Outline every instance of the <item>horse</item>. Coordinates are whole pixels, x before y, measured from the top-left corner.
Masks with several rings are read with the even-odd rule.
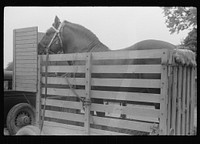
[[[52,27],[47,30],[44,36],[41,40],[38,45],[38,54],[46,54],[47,52],[56,54],[59,53],[74,53],[93,52],[99,52],[112,51],[108,47],[101,42],[95,34],[88,29],[78,24],[73,23],[66,21],[66,20],[61,23],[60,19],[56,16],[52,25]],[[120,49],[116,51],[133,50],[138,50],[157,49],[161,49],[165,48],[170,49],[175,49],[174,45],[167,42],[162,41],[158,40],[154,40],[150,39],[151,40],[145,40],[137,43],[129,47]],[[101,104],[103,104],[103,100],[99,99],[94,99],[93,102]],[[105,113],[101,112],[96,112],[98,116],[105,116]],[[122,105],[125,106],[127,102],[122,102]],[[69,66],[73,64],[69,62]],[[124,117],[123,114],[122,117]]]

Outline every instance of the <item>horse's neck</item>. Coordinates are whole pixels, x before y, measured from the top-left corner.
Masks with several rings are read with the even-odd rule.
[[[70,41],[70,43],[65,41],[64,46],[67,49],[64,49],[64,53],[75,53],[79,52],[77,53],[88,52],[97,52],[110,51],[110,49],[102,43],[98,40],[100,39],[88,39],[85,37],[80,38],[80,36],[78,39],[78,37],[74,40]]]
[[[97,52],[110,51],[110,50],[107,46],[102,43],[97,39],[98,40],[95,40],[88,45],[88,50],[86,51],[90,52],[88,51],[93,52]]]
[[[91,32],[91,31],[80,25],[71,23],[67,23],[69,30],[70,28],[71,37],[68,37],[68,40],[66,40],[65,46],[68,50],[65,50],[65,53],[69,52],[67,53],[85,52],[91,52],[89,51],[96,52],[105,51],[109,51],[110,49],[102,43],[99,40],[96,36],[96,35]],[[69,34],[69,31],[68,32]]]

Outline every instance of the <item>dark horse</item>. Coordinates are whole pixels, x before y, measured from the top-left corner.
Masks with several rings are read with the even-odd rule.
[[[46,52],[46,48],[49,47],[49,51],[56,54],[60,52],[65,53],[72,53],[93,52],[97,52],[110,51],[110,49],[101,42],[99,40],[96,35],[89,30],[84,27],[80,25],[65,21],[61,23],[58,17],[56,16],[53,24],[51,25],[54,27],[49,28],[44,36],[38,45],[38,53],[41,54],[45,54]],[[164,48],[171,49],[175,49],[175,46],[169,43],[161,41],[155,40],[146,40],[135,44],[127,48],[121,49],[119,50],[135,50],[156,49],[160,49]],[[103,103],[103,101],[99,99],[96,99],[96,103]],[[97,115],[102,116],[104,116],[104,113],[99,112],[99,114],[97,111]],[[123,105],[125,104],[124,102]]]

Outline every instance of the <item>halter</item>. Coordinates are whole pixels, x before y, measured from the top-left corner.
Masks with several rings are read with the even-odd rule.
[[[61,49],[63,46],[63,45],[60,33],[61,33],[61,28],[63,27],[64,23],[63,22],[61,23],[60,24],[58,28],[57,30],[53,25],[52,27],[55,32],[52,38],[47,47],[41,44],[45,49],[46,53],[51,53],[55,54],[55,51],[54,53],[51,49],[50,51],[50,46],[51,46],[53,42],[56,37],[57,36],[58,36],[60,43]]]

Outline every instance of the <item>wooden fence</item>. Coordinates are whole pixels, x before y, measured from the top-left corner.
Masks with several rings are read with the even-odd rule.
[[[43,115],[43,109],[45,104],[44,125],[43,130],[47,134],[100,134],[113,135],[122,134],[141,135],[158,134],[162,135],[175,134],[191,134],[193,127],[194,91],[194,81],[193,76],[194,68],[177,65],[171,65],[172,61],[172,51],[165,49],[159,50],[120,51],[105,52],[68,54],[50,55],[48,63],[47,96],[45,100],[45,64],[46,56],[38,56],[38,65],[39,69],[38,80],[42,82],[38,84],[37,105],[37,123],[41,124]],[[87,105],[83,108],[83,103],[78,99],[76,94],[83,98],[87,100],[91,100],[91,105]],[[69,87],[69,82],[76,93]],[[66,73],[68,77],[66,78]]]

